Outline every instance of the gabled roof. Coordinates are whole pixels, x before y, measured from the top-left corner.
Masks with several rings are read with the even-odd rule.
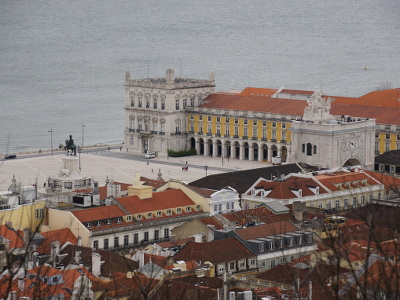
[[[146,199],[141,199],[136,196],[130,196],[118,198],[116,199],[129,213],[133,214],[142,213],[175,208],[180,207],[190,206],[195,204],[182,190],[176,189],[172,189],[164,191],[155,193],[154,192],[152,198]]]
[[[328,174],[316,175],[315,178],[325,186],[332,191],[337,191],[341,189],[351,189],[360,187],[364,187],[376,185],[379,185],[379,183],[371,177],[364,172],[334,172],[336,173]],[[356,184],[350,184],[349,186],[343,185],[345,183],[358,183]],[[340,188],[336,186],[336,185],[340,185]],[[361,183],[366,181],[366,184]]]
[[[0,237],[2,237],[10,241],[9,248],[10,249],[15,249],[22,248],[24,244],[23,239],[23,231],[10,228],[6,225],[0,225]]]
[[[400,179],[389,175],[386,175],[381,173],[365,170],[363,171],[385,186],[385,191],[393,190],[398,192],[400,187]]]
[[[69,228],[63,228],[65,229],[54,230],[40,233],[44,238],[43,242],[39,244],[36,250],[38,253],[45,254],[50,254],[51,250],[51,243],[55,241],[59,241],[61,246],[68,242],[75,245],[78,243],[78,239],[77,239]]]
[[[284,222],[280,222],[249,227],[246,228],[237,229],[233,232],[245,240],[255,239],[257,238],[269,236],[274,236],[274,235],[297,231],[300,230],[292,223],[288,221]]]
[[[324,194],[329,192],[326,190],[311,177],[299,177],[295,175],[289,177],[283,181],[273,181],[262,179],[256,184],[254,186],[255,189],[261,189],[255,196],[261,196],[261,190],[271,190],[267,196],[268,198],[279,199],[290,199],[298,197],[294,191],[301,189],[303,197],[316,195],[312,188],[319,187],[319,194]],[[254,195],[250,189],[247,193],[247,195]]]
[[[189,261],[194,260],[198,263],[201,264],[207,261],[216,264],[225,262],[234,261],[245,258],[254,257],[254,254],[241,244],[240,242],[233,238],[226,238],[228,239],[216,240],[210,242],[202,243],[190,242],[185,245],[174,257],[176,261],[180,260],[185,261]]]
[[[105,276],[107,277],[111,274],[118,273],[116,272],[125,273],[130,272],[136,270],[138,267],[138,263],[130,259],[116,253],[110,251],[91,248],[73,245],[68,245],[59,253],[68,255],[60,262],[66,266],[70,264],[75,264],[75,255],[76,251],[81,251],[80,256],[80,260],[90,271],[92,267],[92,254],[93,252],[97,253],[101,255],[101,261],[105,261],[101,266],[101,276]]]
[[[298,173],[304,170],[297,164],[284,164],[286,165],[275,166],[260,168],[249,170],[238,171],[226,173],[218,174],[211,175],[192,182],[189,184],[192,186],[201,187],[210,189],[215,190],[219,190],[227,186],[234,188],[239,194],[245,193],[260,177],[267,178],[272,178],[272,176],[281,175],[287,175],[291,173]]]
[[[394,165],[400,165],[400,150],[391,150],[393,151],[389,151],[375,157],[375,163],[380,163]]]

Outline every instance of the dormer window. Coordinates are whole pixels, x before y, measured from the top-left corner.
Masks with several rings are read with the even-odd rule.
[[[293,245],[293,238],[288,238],[288,247],[292,247]]]
[[[117,217],[116,222],[117,223],[121,223],[122,222],[122,218],[121,217]]]
[[[182,213],[182,209],[181,208],[177,208],[177,214],[181,214]]]
[[[157,211],[157,217],[161,217],[162,216],[162,212],[161,211]]]
[[[96,226],[101,226],[101,221],[97,221],[96,224]]]
[[[274,248],[274,243],[273,242],[269,242],[269,250],[273,250]]]
[[[137,214],[136,218],[139,220],[143,219],[142,218],[142,215],[141,214]]]
[[[186,206],[186,211],[187,213],[191,212],[191,208],[189,205],[187,208]]]
[[[127,216],[126,219],[129,223],[132,219],[132,216]]]
[[[91,228],[91,223],[87,223],[86,227],[89,228]]]
[[[172,215],[172,210],[168,209],[167,212],[168,217],[170,215]]]
[[[111,220],[109,219],[107,219],[106,223],[107,225],[111,225]]]
[[[148,219],[152,218],[153,214],[150,212],[151,213],[147,213],[147,219]]]
[[[196,211],[200,211],[201,210],[201,206],[200,205],[196,205]]]

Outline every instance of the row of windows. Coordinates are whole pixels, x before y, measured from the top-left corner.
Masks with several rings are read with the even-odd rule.
[[[218,124],[216,128],[215,134],[218,135],[224,134],[226,136],[230,136],[231,131],[230,130],[230,126],[226,126],[224,132],[221,131],[221,128]],[[238,137],[240,136],[239,131],[240,133],[239,127],[234,127],[233,137]],[[262,139],[267,139],[268,134],[266,129],[263,129],[261,133],[262,133]],[[257,138],[258,138],[258,129],[254,128],[252,132],[252,137]],[[203,134],[203,124],[198,124],[198,129],[197,133],[202,134]],[[273,140],[277,138],[277,133],[274,129],[272,132],[271,130],[271,139],[274,139]],[[248,128],[243,128],[243,137],[248,137],[248,132],[249,132]],[[281,139],[285,141],[287,136],[286,131],[282,131],[281,134]],[[209,124],[207,128],[207,134],[212,134],[212,125]],[[192,122],[190,125],[190,132],[194,132],[194,125]]]
[[[317,154],[317,147],[315,144],[314,147],[311,143],[307,143],[307,146],[306,144],[302,144],[302,153],[306,153],[307,156],[310,156],[314,154],[314,155]]]
[[[388,133],[384,133],[384,135],[385,139],[387,140],[391,140],[393,136],[394,137],[397,138],[395,139],[399,141],[400,139],[400,134],[396,134],[396,135]],[[376,132],[375,135],[376,138],[380,138],[378,137],[383,136],[383,133],[381,136],[379,132]]]
[[[229,202],[224,205],[222,203],[220,204],[215,204],[214,207],[214,212],[222,212],[223,210],[223,206],[225,206],[226,210],[234,210],[234,202]]]
[[[215,117],[215,121],[220,124],[222,119],[223,121],[224,119],[225,123],[230,123],[232,119],[233,121],[234,124],[239,124],[240,121],[238,120],[243,120],[243,125],[249,125],[251,122],[250,123],[248,119],[229,118]],[[252,124],[254,125],[252,126],[258,126],[258,122],[257,120],[253,120]],[[277,127],[278,122],[271,122],[272,127]],[[207,116],[207,121],[210,122],[212,121],[212,116]],[[264,121],[262,122],[262,126],[266,127],[268,122]],[[284,123],[281,123],[281,128],[286,128],[286,123],[282,122]],[[199,115],[199,120],[202,121],[206,119],[204,118],[203,120],[203,115]],[[193,120],[194,120],[194,115],[190,115],[190,119]]]
[[[343,199],[343,204],[342,201],[338,199],[334,201],[332,200],[328,200],[325,202],[318,202],[318,208],[323,209],[331,209],[335,208],[338,209],[342,208],[342,205],[344,209],[347,209],[351,207],[356,207],[359,205],[364,206],[366,203],[366,199],[364,195],[362,195],[361,197],[360,195],[360,200],[357,199],[357,197],[353,197],[351,200],[347,199]],[[369,194],[369,202],[371,202],[373,198],[373,194]],[[310,203],[310,207],[315,207],[315,203]],[[378,199],[381,195],[382,194],[378,194]]]
[[[127,247],[132,245],[134,246],[140,244],[141,240],[139,240],[139,233],[135,233],[132,235],[114,236],[114,239],[104,238],[103,241],[102,249],[109,249],[110,247],[117,248],[122,246]],[[157,229],[152,232],[152,238],[155,242],[161,238],[161,233],[159,229]],[[142,242],[148,242],[150,239],[150,232],[146,230],[143,234]],[[164,228],[162,231],[165,238],[169,238],[170,232],[169,228]],[[93,248],[98,249],[102,245],[99,245],[99,240],[93,240]],[[114,243],[111,246],[111,240]]]

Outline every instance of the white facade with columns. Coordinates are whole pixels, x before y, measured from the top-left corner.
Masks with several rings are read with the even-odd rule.
[[[127,72],[125,78],[125,126],[124,139],[125,147],[128,152],[144,153],[148,151],[151,152],[158,152],[159,155],[166,155],[168,150],[180,151],[186,149],[187,145],[187,122],[186,107],[195,107],[202,103],[203,99],[214,92],[215,84],[213,72],[207,80],[200,79],[182,78],[175,77],[174,70],[168,69],[164,78],[131,79],[130,72]]]

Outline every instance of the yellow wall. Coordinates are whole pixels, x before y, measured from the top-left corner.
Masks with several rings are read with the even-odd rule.
[[[23,230],[24,228],[28,228],[32,231],[35,231],[37,227],[47,223],[47,216],[45,204],[46,204],[46,200],[37,200],[31,204],[21,205],[14,209],[0,210],[0,224],[5,226],[8,222],[12,222],[12,227],[16,230]],[[43,209],[43,213],[44,219],[36,219],[36,209]]]
[[[262,133],[263,129],[267,129],[267,139],[270,140],[272,139],[272,131],[275,130],[276,132],[276,140],[279,141],[282,139],[282,131],[286,131],[286,136],[285,140],[290,143],[291,139],[291,135],[289,130],[290,126],[290,122],[285,122],[287,128],[282,128],[282,121],[279,120],[275,121],[266,121],[267,126],[263,126],[263,121],[258,119],[246,118],[236,118],[229,115],[229,136],[233,136],[235,133],[234,128],[238,127],[239,131],[238,134],[241,139],[244,135],[244,128],[247,128],[247,137],[252,139],[253,135],[253,128],[257,128],[257,138],[262,140]],[[199,131],[198,123],[203,123],[203,134],[208,134],[208,125],[211,124],[211,134],[214,135],[217,133],[217,125],[220,125],[220,131],[221,137],[225,136],[226,132],[226,125],[228,125],[226,121],[227,116],[220,116],[220,122],[217,122],[217,116],[211,115],[211,123],[208,119],[209,115],[205,115],[201,114],[192,113],[188,115],[188,126],[187,130],[191,132],[190,123],[193,122],[194,126],[194,131],[196,135]],[[272,127],[272,122],[276,122],[276,127]],[[200,120],[199,116],[203,116],[203,120]],[[254,125],[253,121],[257,121],[257,125]],[[235,123],[235,119],[238,119],[238,124]],[[244,124],[247,119],[247,125]],[[190,117],[193,116],[193,119]]]
[[[75,236],[76,237],[80,236],[82,239],[82,246],[91,247],[90,242],[90,231],[73,215],[70,211],[54,209],[48,209],[49,230],[54,230],[66,228],[70,228],[70,229]]]

